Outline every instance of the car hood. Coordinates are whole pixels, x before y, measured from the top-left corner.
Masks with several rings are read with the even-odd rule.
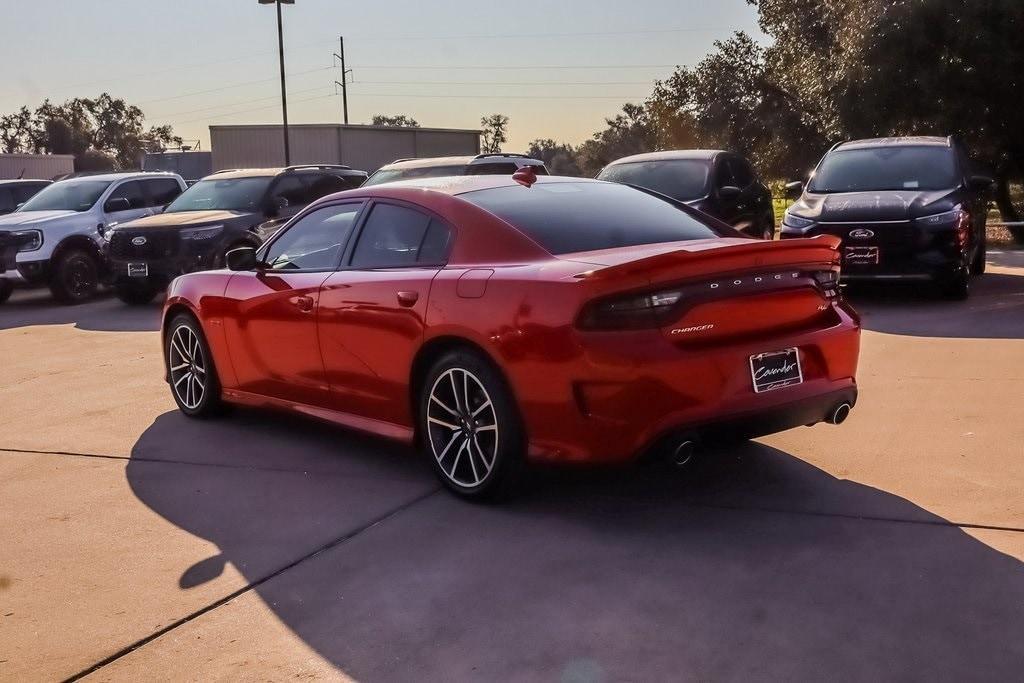
[[[121,229],[141,230],[146,229],[164,229],[174,227],[183,227],[198,226],[221,222],[229,222],[252,214],[242,212],[219,210],[206,210],[202,211],[187,211],[157,214],[150,216],[121,223],[117,227]]]
[[[806,193],[789,210],[796,215],[820,222],[887,221],[900,221],[950,211],[959,202],[958,190],[924,191],[879,191],[850,193],[818,194]]]
[[[86,215],[73,211],[29,211],[27,212],[14,212],[5,216],[0,217],[0,229],[23,227],[28,227],[43,224],[69,216]]]

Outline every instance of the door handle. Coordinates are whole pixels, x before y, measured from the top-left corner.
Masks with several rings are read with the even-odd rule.
[[[418,300],[418,292],[414,291],[399,291],[397,294],[397,299],[399,304],[404,307],[411,307],[415,305]]]
[[[295,304],[300,311],[305,312],[312,312],[314,303],[312,297],[304,296],[300,296],[293,300]]]

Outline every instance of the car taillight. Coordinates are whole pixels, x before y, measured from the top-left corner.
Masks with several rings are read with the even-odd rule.
[[[828,299],[839,297],[839,281],[840,273],[838,269],[815,271],[813,277]]]
[[[619,296],[595,301],[587,305],[580,314],[578,321],[579,327],[590,330],[621,330],[644,329],[661,327],[668,322],[683,300],[682,291],[678,289],[673,289],[648,293]]]

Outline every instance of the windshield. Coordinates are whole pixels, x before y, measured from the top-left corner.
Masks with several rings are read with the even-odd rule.
[[[627,186],[609,183],[568,183],[535,184],[530,188],[511,186],[465,193],[461,197],[496,215],[528,235],[553,255],[658,243],[713,238],[719,236],[710,227],[672,203]]]
[[[31,197],[18,211],[45,211],[58,210],[84,212],[91,208],[110,185],[112,181],[91,180],[58,181]]]
[[[260,209],[259,205],[273,177],[269,176],[202,180],[185,191],[167,207],[165,213],[207,210],[218,210],[251,212]]]
[[[462,164],[450,166],[433,166],[414,168],[384,169],[379,170],[370,176],[363,186],[377,185],[385,183],[411,179],[450,176],[460,176],[465,174],[466,166]]]
[[[959,184],[953,150],[947,147],[917,146],[896,147],[888,146],[864,149],[841,150],[828,154],[820,164],[807,189],[814,193],[829,193],[908,190],[931,191],[954,188]]]
[[[709,168],[708,162],[689,159],[674,159],[668,160],[622,163],[606,167],[597,177],[601,180],[636,185],[668,196],[681,201],[689,201],[707,195]]]

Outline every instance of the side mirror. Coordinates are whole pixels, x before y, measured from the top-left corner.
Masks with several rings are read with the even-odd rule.
[[[258,264],[256,256],[256,250],[251,247],[240,247],[228,251],[225,256],[226,264],[228,269],[234,271],[250,271],[255,270]]]
[[[971,175],[968,180],[969,188],[976,191],[986,191],[995,183],[994,179],[988,176],[980,175]]]
[[[723,186],[718,191],[719,197],[726,200],[732,200],[737,198],[742,194],[742,190],[738,187],[734,186]]]
[[[790,199],[798,199],[803,192],[804,184],[800,181],[793,181],[785,184],[785,189],[786,197]]]
[[[110,198],[104,205],[104,211],[107,213],[114,213],[131,209],[131,204],[127,198],[120,197],[118,198]]]

